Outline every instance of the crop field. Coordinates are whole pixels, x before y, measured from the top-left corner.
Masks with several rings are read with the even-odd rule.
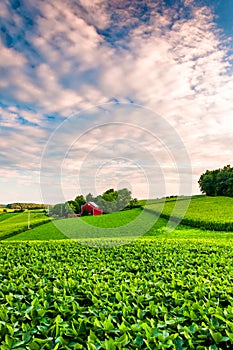
[[[178,225],[174,231],[168,230],[168,220],[164,218],[159,218],[151,212],[143,212],[139,209],[135,209],[133,210],[120,212],[96,217],[88,217],[69,219],[64,219],[53,221],[18,234],[7,239],[8,241],[23,240],[46,240],[77,239],[83,240],[87,239],[90,244],[90,239],[106,239],[111,238],[112,240],[125,239],[134,239],[143,236],[144,238],[148,237],[172,239],[199,240],[209,240],[207,241],[222,240],[233,241],[233,232],[229,232],[208,230],[204,230],[190,226]],[[145,227],[150,223],[148,231]],[[138,232],[142,232],[139,236]]]
[[[27,240],[59,240],[68,239],[68,237],[63,234],[54,224],[53,222],[49,222],[42,225],[38,226],[34,228],[15,235],[5,239],[7,241],[13,241],[18,240],[16,241]]]
[[[232,265],[233,251],[233,232],[205,230],[179,224],[173,231],[168,229],[168,219],[156,216],[155,212],[135,209],[101,216],[56,220],[18,234],[0,242],[0,350],[81,349],[87,350],[98,349],[118,350],[122,349],[173,349],[224,350],[233,348],[233,269]],[[215,207],[214,202],[208,203],[208,198],[196,197],[191,202],[189,214],[196,221],[198,201],[199,209]],[[26,223],[27,213],[13,214],[5,213],[0,225],[11,220]],[[223,218],[221,208],[228,203],[231,209],[231,201],[218,199],[220,217]],[[176,201],[170,199],[165,206],[166,210],[171,210]],[[207,216],[205,222],[211,222],[211,217]],[[160,203],[150,203],[153,208]],[[44,214],[35,211],[35,215]],[[141,230],[142,236],[138,235]]]
[[[131,237],[140,237],[142,234],[147,232],[147,225],[149,230],[154,224],[158,218],[150,213],[142,211],[141,209],[135,209],[99,216],[56,220],[47,224],[22,233],[9,239],[13,240],[17,239],[21,240],[64,239],[64,238],[81,239],[99,238],[106,237],[110,238]],[[154,225],[157,227],[158,223]]]
[[[18,215],[18,213],[14,213],[6,212],[8,213],[3,212],[5,213],[0,213],[0,222],[13,217],[13,216]]]
[[[0,336],[1,350],[16,349],[110,349],[231,349],[233,345],[233,270],[231,262],[233,255],[232,246],[226,241],[220,244],[216,239],[215,244],[159,239],[137,241],[130,244],[108,249],[91,248],[69,240],[57,242],[0,242],[1,281],[0,286]]]
[[[4,213],[0,214],[0,239],[4,239],[11,236],[15,235],[17,233],[27,230],[28,226],[28,212],[23,212],[21,213]],[[35,211],[30,211],[30,227],[34,227],[47,222],[51,220],[41,211],[33,210]]]
[[[119,238],[117,234],[105,235],[101,231],[96,234],[95,226],[91,235],[88,225],[81,228],[87,230],[80,233],[78,226],[83,221],[78,218],[76,219],[65,219],[59,220],[59,225],[55,225],[53,221],[10,237],[5,240],[8,241],[25,241],[62,240],[71,238],[72,239],[79,240],[84,243],[86,239],[89,246],[92,240],[94,245],[97,239],[99,239],[107,244],[109,239],[114,243],[123,239],[133,240],[136,238],[131,233],[131,232],[123,231],[124,234]],[[163,218],[159,218],[150,230],[149,230],[140,238],[144,239],[157,238],[169,240],[186,240],[190,241],[192,240],[200,242],[214,242],[218,239],[218,242],[233,242],[233,232],[229,232],[206,230],[180,225],[173,231],[167,231],[167,220]],[[68,225],[69,230],[74,233],[68,236],[63,233],[60,230],[61,225]],[[104,216],[104,220],[109,220],[112,224],[112,215],[114,218],[114,214],[111,214]],[[92,218],[88,217],[83,218],[90,222]],[[103,216],[99,224],[103,225]],[[95,221],[95,225],[97,225],[98,221],[96,216]],[[147,213],[148,216],[154,214]],[[155,219],[153,215],[151,219]],[[75,221],[76,227],[74,224]]]
[[[177,201],[174,199],[170,199],[165,202],[161,200],[149,201],[146,207],[151,210],[162,213],[162,217],[169,218],[171,214],[173,218],[180,218],[184,212],[184,210],[188,209],[182,221],[186,225],[188,225],[205,229],[221,231],[233,231],[233,198],[227,197],[215,197],[197,196],[193,196],[195,197],[185,199],[181,197]]]
[[[10,213],[14,212],[14,209],[4,208],[5,207],[0,207],[0,214],[4,212]]]

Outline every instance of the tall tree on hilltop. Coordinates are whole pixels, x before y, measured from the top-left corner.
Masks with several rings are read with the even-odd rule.
[[[212,171],[208,170],[200,176],[198,183],[202,192],[209,196],[226,196],[233,197],[233,169],[230,165],[226,165],[228,166],[225,166],[221,169],[212,170]]]

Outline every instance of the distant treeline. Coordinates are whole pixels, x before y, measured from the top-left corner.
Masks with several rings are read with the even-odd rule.
[[[78,195],[74,200],[70,200],[64,203],[59,203],[49,210],[49,215],[64,217],[68,216],[70,214],[80,214],[82,206],[87,202],[93,202],[99,206],[102,209],[103,213],[110,213],[122,210],[131,209],[141,207],[141,205],[137,199],[131,197],[131,192],[126,188],[120,189],[116,191],[112,188],[106,191],[101,195],[95,197],[90,193],[88,193],[85,198],[83,195]],[[88,213],[84,213],[81,215],[85,215]]]
[[[198,182],[201,190],[204,193],[209,196],[224,196],[233,197],[233,168],[229,165],[227,165],[220,169],[213,170],[211,171],[207,170],[206,172],[202,174]]]
[[[44,204],[29,203],[25,203],[17,202],[15,203],[11,203],[6,205],[6,208],[11,209],[20,210],[22,211],[26,209],[43,209],[45,208]]]

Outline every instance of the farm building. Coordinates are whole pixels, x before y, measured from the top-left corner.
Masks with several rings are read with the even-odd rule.
[[[81,215],[85,215],[86,214],[95,216],[103,214],[103,212],[96,203],[89,201],[91,202],[88,202],[83,205],[82,204],[81,211]]]

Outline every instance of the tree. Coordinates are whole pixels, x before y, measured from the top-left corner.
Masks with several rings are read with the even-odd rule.
[[[21,211],[25,210],[24,209],[24,204],[19,202],[15,203],[11,203],[10,206],[11,209],[15,209]]]
[[[86,202],[86,201],[83,195],[79,195],[73,200],[68,201],[70,207],[74,213],[79,214],[81,211],[81,206],[85,204]]]
[[[200,176],[200,178],[198,182],[202,193],[204,193],[209,196],[228,196],[233,197],[233,169],[230,165],[226,165],[222,169],[218,169],[210,171],[208,170]]]
[[[15,209],[21,211],[25,210],[26,209],[44,209],[44,204],[29,203],[25,203],[17,202],[18,203],[13,203],[7,204],[7,208],[11,209]]]
[[[50,214],[56,216],[63,217],[67,217],[69,213],[70,214],[73,214],[73,210],[71,208],[69,203],[67,202],[63,203],[59,203],[54,206],[50,211]]]
[[[106,191],[101,195],[103,196],[97,196],[94,200],[97,205],[106,213],[109,213],[119,211],[125,209],[130,202],[131,198],[131,192],[127,189],[126,188],[116,191],[112,188]]]
[[[86,200],[83,195],[78,195],[78,197],[77,195],[75,199],[74,202],[75,200],[77,211],[78,209],[77,213],[80,213],[81,211],[81,206],[85,204],[86,202]]]
[[[65,203],[60,203],[58,204],[57,204],[53,207],[51,211],[53,215],[60,216],[58,217],[63,217],[67,216],[66,205]]]
[[[128,206],[130,209],[137,208],[141,207],[141,206],[137,198],[132,198],[134,199],[131,199]]]
[[[123,189],[118,190],[117,205],[117,209],[119,210],[123,210],[130,202],[132,198],[131,197],[131,190],[130,192],[127,188],[123,188]]]
[[[207,170],[204,174],[202,174],[198,182],[202,193],[204,193],[208,196],[213,196],[215,195],[216,177],[216,173],[215,173],[212,171]]]
[[[118,192],[113,189],[110,189],[106,191],[102,194],[102,198],[106,201],[108,202],[112,202],[116,200],[118,196]]]
[[[89,192],[86,196],[86,202],[94,201],[94,196],[90,193]]]
[[[77,213],[77,206],[75,201],[73,200],[69,200],[68,202],[69,206],[73,213]]]
[[[90,214],[87,208],[84,208],[83,213],[82,211],[82,216],[86,216],[90,215]]]
[[[116,191],[112,188],[106,191],[101,195],[94,197],[90,192],[86,197],[86,201],[83,195],[79,195],[73,200],[67,201],[69,202],[56,204],[50,211],[51,215],[55,215],[61,217],[66,217],[70,214],[76,213],[77,214],[81,213],[81,207],[87,202],[91,200],[97,204],[105,213],[109,213],[117,211],[124,210],[126,207],[131,208],[135,205],[137,205],[137,199],[132,200],[131,196],[131,192],[126,188],[121,189]],[[90,214],[84,211],[81,215]]]

